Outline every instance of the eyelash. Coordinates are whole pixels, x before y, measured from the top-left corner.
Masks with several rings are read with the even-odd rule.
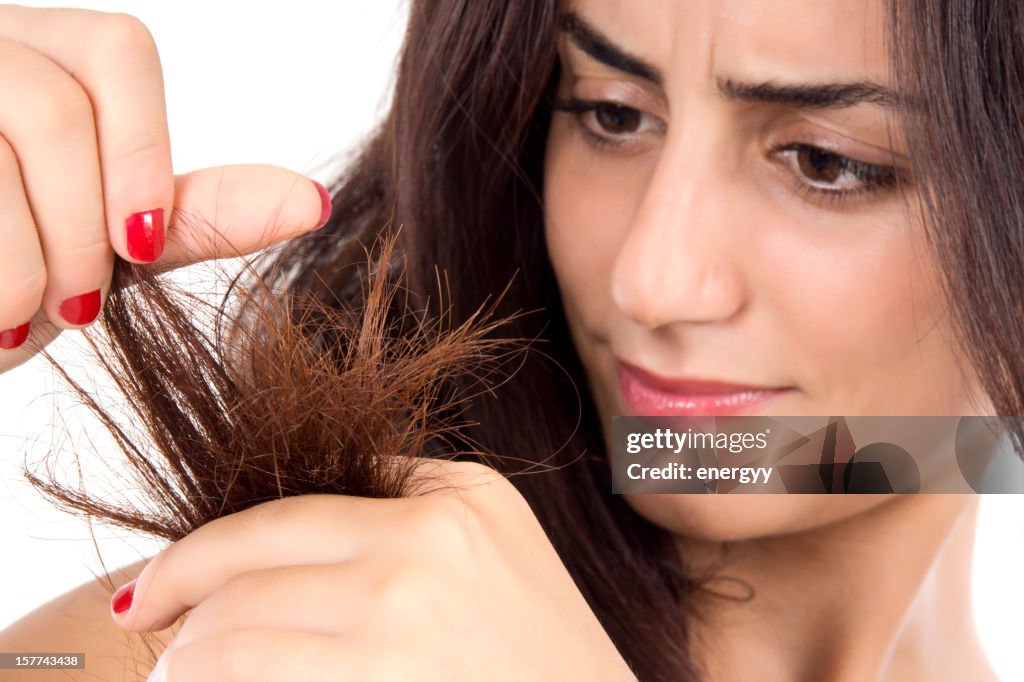
[[[839,175],[849,174],[859,183],[855,189],[826,189],[814,185],[810,178],[791,162],[783,162],[787,167],[796,190],[809,199],[830,206],[838,206],[849,200],[864,196],[885,194],[907,183],[908,179],[903,171],[897,167],[860,161],[831,151],[815,145],[803,143],[791,143],[773,148],[771,154],[776,157],[786,154],[797,155],[803,153],[815,154],[835,166]]]
[[[556,100],[552,106],[553,110],[572,114],[580,130],[591,145],[597,149],[621,148],[628,143],[624,141],[612,139],[613,134],[603,135],[594,132],[584,121],[584,116],[595,113],[604,106],[624,111],[634,112],[643,117],[649,117],[649,115],[631,107],[613,101],[593,100],[574,98]]]
[[[815,145],[803,143],[791,143],[774,147],[769,154],[777,158],[787,154],[813,153],[835,166],[840,176],[849,172],[860,185],[854,189],[826,189],[817,186],[792,163],[784,163],[788,168],[795,189],[806,199],[819,204],[835,207],[858,197],[886,193],[908,182],[906,174],[898,167],[863,162],[831,151]],[[590,145],[598,150],[621,149],[629,142],[614,139],[614,134],[601,135],[584,122],[584,116],[595,113],[602,107],[612,107],[619,110],[633,112],[643,117],[650,115],[613,101],[587,100],[574,98],[555,100],[552,110],[572,114],[579,130]]]

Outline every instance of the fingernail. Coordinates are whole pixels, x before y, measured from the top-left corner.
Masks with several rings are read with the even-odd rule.
[[[152,262],[159,258],[163,251],[165,243],[164,214],[162,207],[148,211],[135,213],[128,217],[126,222],[127,249],[130,256],[137,261],[146,262]]]
[[[134,580],[120,588],[111,596],[111,605],[112,611],[116,614],[122,614],[130,609],[133,600],[136,581]]]
[[[99,289],[91,292],[67,299],[60,306],[60,314],[67,322],[73,325],[85,325],[96,319],[100,309],[101,293]]]
[[[30,328],[30,321],[16,328],[0,331],[0,349],[9,350],[17,348],[23,344],[28,337]]]
[[[166,656],[161,656],[158,660],[155,666],[147,678],[146,682],[164,682],[166,675]]]
[[[316,181],[312,181],[316,187],[320,195],[322,203],[322,211],[319,224],[313,230],[319,229],[326,225],[332,213],[332,204],[330,195],[326,188],[320,183]]]

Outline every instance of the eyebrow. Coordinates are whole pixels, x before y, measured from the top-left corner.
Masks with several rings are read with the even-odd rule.
[[[561,28],[578,48],[597,61],[610,67],[661,86],[663,82],[662,74],[658,68],[638,57],[629,54],[613,44],[610,40],[577,14],[573,12],[568,12],[562,16]]]
[[[872,104],[887,107],[896,107],[902,99],[896,91],[876,83],[865,81],[842,83],[817,83],[786,85],[771,81],[755,83],[740,82],[727,78],[718,78],[715,84],[722,97],[735,101],[781,104],[797,108],[846,108],[861,104]],[[577,13],[567,11],[561,19],[561,28],[569,37],[574,45],[593,59],[607,66],[650,82],[659,87],[663,85],[664,79],[661,71],[654,65],[621,49]]]
[[[888,107],[896,107],[901,99],[896,91],[873,82],[863,81],[840,83],[781,85],[774,82],[752,83],[742,83],[727,79],[718,79],[717,86],[720,93],[729,100],[781,104],[799,108],[845,108],[863,104],[872,104]]]

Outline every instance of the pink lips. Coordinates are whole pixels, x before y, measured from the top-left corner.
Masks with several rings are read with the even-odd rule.
[[[618,375],[621,394],[628,410],[633,416],[729,416],[752,413],[769,400],[791,389],[762,387],[693,379],[671,379],[655,375],[620,361],[618,365]]]

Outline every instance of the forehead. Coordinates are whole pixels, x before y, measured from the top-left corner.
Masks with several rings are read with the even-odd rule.
[[[888,81],[888,57],[886,47],[887,15],[883,0],[569,0],[565,6],[583,17],[618,46],[659,66],[669,81],[682,72],[713,77],[732,76],[762,80],[786,79],[824,81],[870,78],[879,81]]]

